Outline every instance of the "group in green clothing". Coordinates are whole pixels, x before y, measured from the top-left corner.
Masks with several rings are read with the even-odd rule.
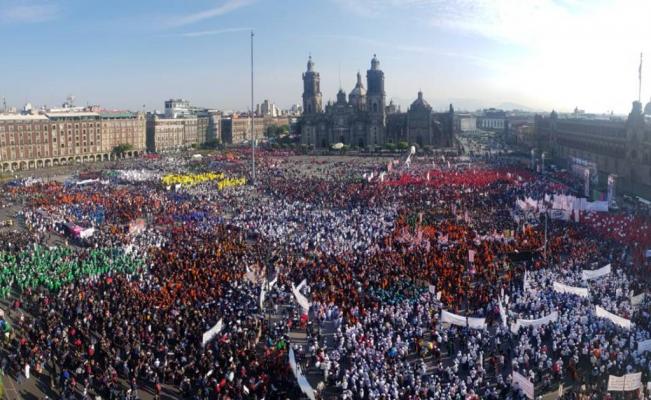
[[[32,249],[26,249],[19,253],[0,252],[0,298],[8,297],[13,287],[22,290],[29,288],[45,287],[51,291],[57,291],[63,286],[78,279],[100,275],[111,272],[133,273],[144,265],[142,258],[132,257],[119,248],[101,248],[77,251],[67,247],[46,248],[37,246]]]

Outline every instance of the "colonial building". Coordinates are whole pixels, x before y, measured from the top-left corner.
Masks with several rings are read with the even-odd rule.
[[[451,105],[447,113],[434,113],[431,106],[425,101],[421,91],[406,113],[401,113],[392,103],[386,106],[386,94],[384,86],[384,73],[380,68],[380,61],[374,55],[369,69],[366,74],[366,88],[362,81],[362,76],[358,72],[355,86],[347,97],[345,92],[340,88],[335,103],[330,102],[323,108],[320,86],[320,75],[315,69],[315,65],[310,56],[307,65],[307,70],[303,75],[303,114],[299,121],[302,143],[308,145],[321,148],[326,148],[336,143],[362,147],[371,147],[404,141],[422,146],[449,147],[453,145],[454,125],[454,111]]]
[[[221,141],[221,113],[217,111],[191,106],[189,101],[181,99],[170,99],[165,102],[165,114],[147,114],[147,149],[151,152],[163,152],[199,146],[207,142]]]
[[[221,119],[221,124],[222,140],[224,144],[239,144],[251,139],[251,119],[247,116],[240,116],[237,114]],[[289,117],[272,117],[254,117],[254,131],[256,140],[262,139],[268,127],[273,126],[289,126],[290,122]]]
[[[594,119],[570,117],[564,118],[553,112],[548,116],[539,115],[535,117],[535,144],[539,152],[546,152],[551,157],[570,168],[575,164],[586,166],[596,171],[594,182],[600,186],[604,186],[609,174],[618,175],[617,186],[626,191],[646,197],[651,197],[651,102],[643,110],[640,102],[634,101],[631,112],[626,119]]]
[[[120,112],[72,111],[64,110],[33,115],[7,114],[0,115],[0,168],[3,172],[85,162],[108,160],[114,158],[113,150],[116,146],[124,144],[132,146],[130,150],[123,155],[129,157],[143,154],[145,147],[145,119],[141,113]]]

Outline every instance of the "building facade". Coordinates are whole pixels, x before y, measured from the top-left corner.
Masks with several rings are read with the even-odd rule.
[[[477,119],[477,128],[482,130],[503,132],[505,128],[507,123],[507,117],[506,113],[502,110],[492,108],[483,110],[482,114]]]
[[[236,114],[229,117],[221,117],[221,128],[222,142],[225,144],[241,144],[251,139],[251,119],[247,116],[240,116]],[[262,140],[268,127],[273,126],[280,126],[289,125],[290,121],[288,117],[254,117],[254,131],[256,140]]]
[[[597,173],[594,180],[599,186],[604,186],[608,175],[613,174],[618,176],[617,185],[624,190],[651,199],[651,102],[643,111],[641,102],[634,101],[631,111],[626,119],[607,119],[567,118],[561,117],[554,111],[549,116],[536,115],[535,120],[535,146],[539,152],[546,152],[554,159],[570,168],[576,163],[593,166]]]
[[[347,97],[345,92],[340,88],[335,103],[329,102],[324,110],[320,88],[320,74],[316,72],[314,62],[309,58],[306,71],[303,75],[303,113],[299,121],[299,126],[302,144],[320,148],[327,148],[336,143],[362,147],[374,147],[404,141],[422,146],[451,147],[454,140],[454,111],[451,105],[447,113],[435,113],[425,100],[421,91],[406,113],[402,113],[392,103],[386,106],[385,78],[378,59],[374,56],[369,70],[366,72],[366,88],[358,72],[355,86]]]
[[[199,146],[210,141],[216,136],[215,127],[216,126],[215,119],[219,120],[219,116],[192,116],[180,118],[167,118],[163,116],[155,115],[149,115],[147,119],[147,150],[151,152],[164,152],[185,149]]]
[[[165,114],[147,114],[146,131],[146,147],[149,152],[166,152],[200,146],[209,142],[221,142],[221,113],[217,111],[191,106],[189,101],[181,99],[170,99],[165,102]]]
[[[131,149],[122,155],[128,157],[136,156],[144,153],[145,133],[145,119],[141,113],[86,112],[82,111],[69,112],[65,111],[30,115],[8,114],[0,115],[0,167],[3,172],[95,161],[109,160],[114,158],[113,149],[120,144],[130,145]]]

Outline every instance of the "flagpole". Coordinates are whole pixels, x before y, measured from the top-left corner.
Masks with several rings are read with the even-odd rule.
[[[642,73],[643,57],[643,53],[640,53],[640,57],[639,74],[639,78],[638,97],[638,102],[642,103],[641,102],[641,98],[642,78]]]
[[[251,131],[252,161],[252,185],[255,185],[256,178],[255,161],[255,142],[256,140],[254,128],[254,58],[253,47],[254,33],[251,29],[250,43],[251,51],[251,111],[250,115],[251,121],[250,123]]]

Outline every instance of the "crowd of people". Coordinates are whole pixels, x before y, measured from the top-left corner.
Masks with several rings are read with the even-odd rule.
[[[516,373],[533,383],[536,396],[565,387],[565,397],[604,398],[609,376],[641,372],[643,385],[651,378],[651,353],[637,351],[638,344],[651,338],[650,298],[631,298],[647,291],[644,261],[635,255],[651,245],[647,217],[624,210],[613,213],[585,213],[577,220],[548,219],[548,214],[517,209],[517,200],[573,193],[573,181],[530,172],[514,160],[503,158],[414,157],[408,168],[403,161],[368,158],[326,159],[291,155],[262,151],[255,186],[248,185],[247,150],[194,159],[164,157],[122,161],[93,180],[58,182],[20,181],[5,184],[0,202],[17,209],[18,226],[0,230],[0,296],[9,305],[0,327],[6,332],[0,367],[18,380],[43,379],[58,398],[151,398],[228,399],[300,398],[302,391],[321,398],[365,399],[518,399],[526,393],[513,382]],[[289,362],[290,350],[294,350],[313,387],[307,391]],[[445,321],[443,312],[485,320],[481,328]],[[581,271],[611,265],[608,276],[585,281]],[[627,329],[596,313],[596,306],[631,322]],[[587,297],[556,290],[555,283],[588,290]],[[519,327],[519,320],[536,320],[557,314],[553,322]],[[291,331],[306,334],[306,345],[291,342]]]

